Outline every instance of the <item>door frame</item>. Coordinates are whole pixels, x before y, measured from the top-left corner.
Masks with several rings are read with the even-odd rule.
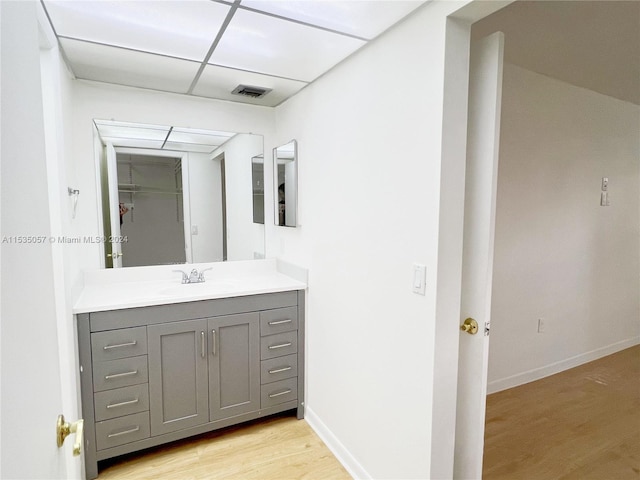
[[[480,20],[511,4],[515,0],[505,0],[489,2],[474,0],[450,15],[446,20],[444,85],[439,220],[436,304],[436,319],[434,331],[433,384],[430,465],[430,478],[454,478],[454,472],[457,390],[461,306],[465,179],[467,152],[467,136],[471,25]]]

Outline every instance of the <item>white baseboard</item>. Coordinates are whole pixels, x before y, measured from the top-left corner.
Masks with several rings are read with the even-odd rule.
[[[311,409],[307,407],[305,409],[305,419],[310,426],[344,467],[351,476],[355,479],[369,480],[373,478],[352,455],[333,433]]]
[[[487,386],[487,394],[494,393],[528,383],[598,359],[603,357],[634,346],[640,344],[640,336],[638,336],[603,347],[563,360],[518,374],[489,382]]]

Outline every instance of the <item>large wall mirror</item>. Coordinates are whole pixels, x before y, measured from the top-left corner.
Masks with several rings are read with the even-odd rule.
[[[104,266],[108,268],[170,264],[197,263],[264,258],[264,182],[263,139],[260,135],[143,124],[95,119],[97,165],[100,173],[100,191],[104,237]]]
[[[275,224],[280,226],[297,227],[297,143],[295,139],[288,143],[273,149],[274,165],[275,193],[276,204],[275,213]]]

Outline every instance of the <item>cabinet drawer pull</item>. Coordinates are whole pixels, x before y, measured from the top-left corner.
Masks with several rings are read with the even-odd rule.
[[[103,347],[103,350],[109,350],[111,349],[124,347],[133,346],[137,345],[137,341],[133,341],[127,343],[112,345],[107,345]]]
[[[139,402],[139,400],[137,397],[136,399],[128,401],[126,401],[114,404],[110,404],[106,406],[107,409],[120,407],[128,405],[135,404]]]
[[[115,374],[106,375],[105,378],[106,380],[129,376],[138,374],[138,370],[134,370],[134,371],[127,372]]]
[[[272,394],[269,394],[269,398],[272,398],[280,396],[285,395],[292,392],[292,390],[291,389],[287,389],[287,390],[280,392]]]
[[[268,325],[271,326],[284,324],[293,322],[292,321],[292,319],[287,319],[283,320],[275,321],[268,322]]]
[[[111,434],[108,435],[108,438],[118,437],[119,436],[127,434],[136,432],[140,430],[140,428],[141,427],[137,426],[135,428],[119,432]]]
[[[286,343],[275,345],[274,345],[267,347],[271,350],[288,347],[292,345],[291,341]]]
[[[203,331],[201,331],[201,357],[204,358],[205,358],[205,332]]]
[[[291,370],[292,369],[293,368],[290,366],[285,367],[271,370],[268,371],[269,374],[274,374],[283,372]]]
[[[215,356],[216,354],[216,333],[215,329],[213,330],[212,331],[212,355]]]

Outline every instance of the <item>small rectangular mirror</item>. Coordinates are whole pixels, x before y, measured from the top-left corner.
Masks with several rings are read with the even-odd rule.
[[[253,209],[253,223],[264,224],[264,159],[262,155],[260,155],[252,158],[252,187]]]
[[[295,139],[290,142],[273,150],[274,160],[275,194],[276,205],[275,214],[275,224],[280,226],[297,227],[297,143]]]

